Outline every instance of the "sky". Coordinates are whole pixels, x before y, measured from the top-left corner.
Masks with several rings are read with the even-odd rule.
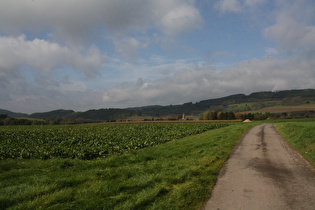
[[[86,111],[90,109],[135,107],[149,105],[172,105],[211,99],[241,93],[247,94],[260,91],[275,91],[293,89],[315,88],[315,0],[131,0],[1,0],[0,5],[0,108],[25,113],[44,112],[59,109],[71,109],[77,111]]]

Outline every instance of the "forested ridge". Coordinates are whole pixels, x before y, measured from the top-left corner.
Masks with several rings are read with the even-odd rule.
[[[48,112],[37,113],[29,114],[17,113],[6,110],[0,109],[0,115],[11,117],[24,117],[38,119],[63,120],[65,119],[74,121],[80,119],[79,121],[86,122],[87,120],[95,122],[100,121],[113,121],[121,119],[125,119],[133,116],[154,117],[177,116],[184,113],[187,115],[199,115],[208,110],[211,110],[223,112],[233,112],[252,111],[267,107],[278,105],[286,106],[290,106],[315,102],[315,89],[303,89],[301,90],[292,90],[255,92],[249,95],[241,94],[237,94],[215,99],[202,100],[202,101],[194,103],[190,102],[178,105],[159,106],[159,105],[148,106],[119,109],[115,108],[99,109],[95,109],[82,112],[78,112],[71,110],[65,110],[61,109]]]

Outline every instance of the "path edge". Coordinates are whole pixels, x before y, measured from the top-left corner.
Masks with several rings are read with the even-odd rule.
[[[227,161],[234,155],[236,151],[242,143],[245,137],[251,130],[257,126],[266,125],[264,124],[260,124],[258,125],[254,125],[245,132],[234,147],[233,148],[229,154],[227,158],[224,162],[224,163],[219,172],[216,180],[214,185],[213,186],[212,190],[208,198],[201,209],[201,210],[205,210],[207,204],[212,195],[212,193],[217,184],[219,178],[221,178],[226,172],[227,165]]]

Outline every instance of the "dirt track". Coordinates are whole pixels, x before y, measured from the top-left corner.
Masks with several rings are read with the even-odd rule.
[[[253,127],[240,141],[238,145],[232,153],[229,159],[221,170],[218,181],[213,191],[210,199],[207,203],[204,209],[208,210],[217,209],[223,210],[230,209],[263,209],[261,210],[270,209],[315,209],[315,169],[308,164],[299,154],[290,148],[277,132],[272,124],[265,124]]]

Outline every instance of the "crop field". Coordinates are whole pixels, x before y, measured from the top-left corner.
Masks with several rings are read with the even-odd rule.
[[[51,126],[0,126],[0,146],[1,152],[0,169],[0,209],[201,209],[209,197],[216,182],[219,171],[233,148],[242,136],[252,127],[261,123],[274,123],[276,127],[290,144],[304,156],[310,163],[314,164],[314,120],[299,119],[295,120],[270,121],[247,123],[205,123],[199,122],[163,123],[125,123]]]
[[[209,197],[220,169],[227,158],[231,150],[245,132],[255,124],[231,123],[173,123],[115,124],[71,126],[57,126],[1,127],[1,141],[5,140],[4,135],[12,141],[13,147],[7,140],[5,144],[1,143],[2,152],[6,146],[12,151],[26,149],[28,145],[41,148],[48,153],[45,160],[39,159],[42,153],[33,153],[39,155],[39,158],[21,157],[7,158],[0,160],[0,209],[200,209]],[[109,135],[128,138],[133,142],[153,142],[150,146],[138,150],[128,149],[126,142],[122,143],[116,138],[119,143],[115,144],[120,147],[117,153],[110,149],[114,153],[104,157],[96,155],[97,159],[87,160],[72,157],[68,158],[59,157],[54,158],[55,153],[60,146],[71,145],[69,151],[83,147],[85,151],[98,147],[88,142],[99,142],[99,146],[108,139]],[[78,148],[69,143],[78,136],[83,141]],[[161,144],[166,139],[179,138]],[[32,143],[32,138],[38,143]],[[91,135],[91,138],[82,138]],[[65,155],[66,150],[61,154]],[[96,137],[98,141],[93,140]]]
[[[217,128],[228,126],[228,123],[200,123],[193,122],[189,123],[146,123],[104,124],[45,126],[6,126],[0,127],[0,159],[5,159],[9,158],[16,159],[29,159],[34,158],[39,159],[62,158],[93,159],[101,157],[105,157],[115,153],[123,153],[130,150],[135,150],[160,144],[176,139],[200,133]]]

